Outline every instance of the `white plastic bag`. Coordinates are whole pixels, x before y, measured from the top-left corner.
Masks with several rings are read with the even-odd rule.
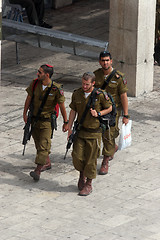
[[[125,125],[124,123],[122,126],[121,133],[119,139],[118,149],[121,150],[130,146],[131,144],[132,139],[131,136],[131,132],[132,120],[128,120],[130,121]]]

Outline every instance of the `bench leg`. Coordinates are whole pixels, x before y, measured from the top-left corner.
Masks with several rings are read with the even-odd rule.
[[[16,63],[19,64],[20,64],[19,59],[19,49],[17,41],[16,44]]]

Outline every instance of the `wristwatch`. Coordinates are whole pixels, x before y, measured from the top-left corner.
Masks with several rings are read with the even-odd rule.
[[[128,115],[124,115],[122,116],[128,119],[131,117]]]
[[[69,121],[67,120],[68,121],[64,121],[64,124],[68,124]]]
[[[101,113],[99,112],[97,112],[99,118],[101,115]]]

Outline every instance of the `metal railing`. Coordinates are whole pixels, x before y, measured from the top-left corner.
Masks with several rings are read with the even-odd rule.
[[[25,43],[37,47],[49,49],[53,51],[59,52],[59,51],[68,53],[80,56],[83,56],[91,58],[98,58],[99,52],[108,48],[108,42],[106,42],[99,40],[87,37],[69,33],[51,29],[48,29],[33,25],[25,23],[18,22],[7,19],[2,19],[2,37],[3,39],[16,42],[16,51],[17,63],[19,63],[18,50],[17,43]]]

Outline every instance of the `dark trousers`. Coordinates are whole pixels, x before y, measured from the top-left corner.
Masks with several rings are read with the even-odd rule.
[[[28,18],[29,23],[35,25],[40,25],[42,23],[44,15],[44,0],[10,0],[8,1],[12,4],[18,4],[22,6],[24,8],[25,8]]]

